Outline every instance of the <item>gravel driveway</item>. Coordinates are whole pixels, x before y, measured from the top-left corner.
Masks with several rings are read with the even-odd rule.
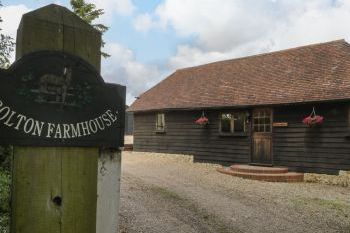
[[[246,180],[218,173],[215,165],[192,163],[190,157],[170,155],[134,152],[124,152],[122,160],[122,182],[121,187],[120,232],[130,233],[139,232],[151,233],[182,232],[187,233],[198,232],[229,233],[238,232],[313,232],[350,232],[350,188],[306,183],[274,183]]]

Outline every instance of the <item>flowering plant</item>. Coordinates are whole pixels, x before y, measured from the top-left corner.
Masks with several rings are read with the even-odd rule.
[[[316,126],[317,125],[321,125],[324,121],[324,117],[319,115],[316,115],[315,111],[314,107],[312,113],[308,116],[304,118],[302,122],[306,125],[310,127]]]
[[[202,116],[196,120],[195,123],[203,126],[208,124],[209,122],[208,118],[204,116]]]

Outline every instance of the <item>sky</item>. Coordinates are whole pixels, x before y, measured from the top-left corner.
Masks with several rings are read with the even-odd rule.
[[[223,60],[280,50],[305,45],[340,39],[350,42],[350,0],[180,0],[87,0],[106,12],[97,22],[102,23],[110,27],[109,31],[104,34],[105,46],[104,51],[110,54],[110,58],[102,60],[102,77],[108,82],[117,83],[127,86],[127,104],[131,104],[137,97],[178,69]],[[1,0],[3,5],[0,9],[0,15],[4,21],[0,26],[3,33],[16,37],[16,31],[22,14],[27,12],[52,3],[58,4],[70,8],[69,0]]]

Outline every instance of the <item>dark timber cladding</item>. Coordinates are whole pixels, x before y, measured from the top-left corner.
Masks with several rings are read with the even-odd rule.
[[[226,164],[239,163],[248,163],[278,166],[286,166],[292,170],[306,172],[315,172],[335,174],[342,170],[350,170],[350,46],[345,40],[340,40],[258,55],[213,63],[179,70],[143,94],[127,110],[134,113],[134,150],[143,151],[190,154],[195,156],[195,160]],[[310,128],[302,120],[309,116],[314,108],[317,114],[324,117],[324,123]],[[209,124],[204,126],[194,123],[203,115],[209,119]],[[159,128],[155,125],[165,126]]]
[[[319,104],[317,108],[317,112],[325,117],[325,121],[322,126],[311,128],[305,126],[300,120],[309,112],[313,105],[299,106],[290,106],[278,107],[274,109],[274,113],[275,121],[280,122],[289,122],[289,127],[274,128],[273,142],[274,154],[274,160],[275,164],[286,166],[303,171],[330,173],[336,173],[340,170],[350,170],[350,128],[348,120],[350,101],[343,103],[337,103]]]
[[[327,119],[322,127],[308,128],[301,121],[308,114],[313,105],[290,106],[273,107],[275,122],[288,122],[288,127],[273,127],[273,165],[288,166],[291,170],[310,172],[336,173],[340,170],[350,170],[350,145],[347,112],[349,103],[340,103],[336,104],[319,104],[317,110]],[[224,135],[219,132],[219,113],[231,110],[207,110],[207,116],[210,120],[210,125],[203,127],[193,123],[200,115],[201,111],[171,111],[165,112],[166,122],[166,128],[164,133],[155,133],[155,112],[135,114],[134,137],[134,151],[140,151],[187,154],[195,155],[195,160],[224,164],[241,163],[252,163],[251,139],[250,128],[246,134],[230,135]]]
[[[219,134],[219,111],[212,111],[208,112],[207,116],[212,122],[204,128],[193,123],[200,115],[201,111],[173,111],[165,113],[165,133],[155,132],[155,113],[139,113],[134,115],[134,150],[139,151],[191,154],[196,155],[196,160],[203,160],[228,163],[236,162],[243,163],[249,162],[250,150],[250,138],[246,135],[242,135],[234,137]]]

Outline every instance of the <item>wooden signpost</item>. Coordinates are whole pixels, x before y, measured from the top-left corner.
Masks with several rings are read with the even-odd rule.
[[[4,143],[14,145],[13,160],[11,233],[94,233],[117,232],[118,218],[120,170],[120,148],[124,142],[125,87],[118,85],[105,83],[100,75],[100,56],[101,34],[64,7],[53,4],[23,15],[17,34],[16,61],[9,69],[0,71],[0,143]]]

